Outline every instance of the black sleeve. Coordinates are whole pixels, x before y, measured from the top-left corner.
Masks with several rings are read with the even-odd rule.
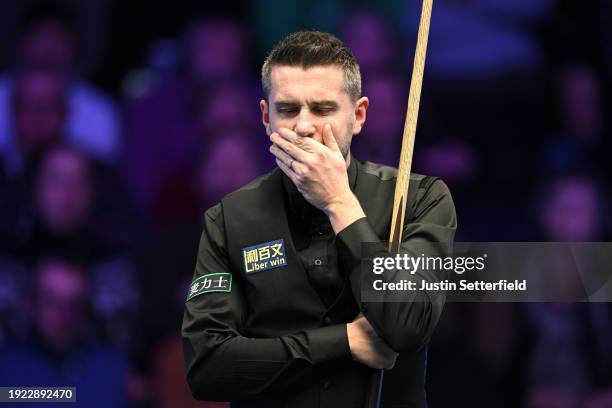
[[[350,272],[350,280],[355,298],[361,305],[362,312],[377,332],[390,347],[398,352],[416,351],[426,343],[433,332],[441,314],[445,299],[442,291],[407,291],[403,296],[402,301],[385,301],[386,295],[383,291],[379,302],[361,302],[362,277],[361,272],[361,244],[365,242],[382,242],[366,218],[361,218],[340,232],[337,240],[343,267]],[[427,186],[422,197],[416,204],[414,217],[405,224],[400,252],[414,255],[418,248],[417,256],[423,253],[427,256],[446,256],[450,251],[456,228],[456,216],[453,201],[447,187],[441,180],[437,179]],[[441,281],[440,276],[433,271],[419,269],[411,278],[433,282]],[[432,179],[424,178],[426,183]],[[393,275],[396,271],[388,271]]]
[[[182,328],[183,349],[188,383],[195,399],[226,401],[260,397],[273,398],[291,390],[312,375],[314,365],[350,354],[345,323],[337,325],[302,331],[294,334],[273,338],[250,338],[243,336],[243,327],[247,317],[247,309],[238,280],[230,269],[225,242],[221,205],[217,205],[207,212],[205,218],[205,226],[202,234],[193,282],[200,282],[210,273],[230,273],[231,281],[230,290],[221,292],[191,291],[186,303]]]

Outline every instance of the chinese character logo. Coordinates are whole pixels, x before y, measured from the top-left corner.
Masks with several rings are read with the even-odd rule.
[[[243,248],[243,260],[246,275],[267,270],[287,265],[286,255],[285,253],[284,242],[282,239],[264,243],[246,248]]]
[[[218,292],[231,292],[232,275],[229,273],[211,273],[195,278],[192,282],[189,289],[189,293],[187,299],[188,300],[205,293]]]

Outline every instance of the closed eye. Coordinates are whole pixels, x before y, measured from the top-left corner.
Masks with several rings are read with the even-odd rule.
[[[314,102],[309,106],[312,112],[316,115],[321,116],[325,116],[333,113],[337,111],[339,107],[337,103],[333,101],[323,101],[319,102]]]
[[[299,113],[299,109],[297,108],[281,108],[276,110],[279,115],[286,116],[295,116]]]
[[[276,112],[280,115],[286,117],[297,116],[295,115],[299,114],[300,109],[300,105],[295,103],[287,102],[277,102],[275,105]]]
[[[336,111],[336,109],[332,107],[316,107],[312,109],[312,111],[313,113],[319,116],[326,116]]]

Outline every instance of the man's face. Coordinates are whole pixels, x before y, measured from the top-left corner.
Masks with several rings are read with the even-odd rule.
[[[58,235],[67,235],[79,228],[86,220],[91,204],[91,190],[88,165],[86,159],[74,152],[58,149],[50,153],[43,161],[37,180],[35,192],[36,206],[45,225]]]
[[[271,70],[271,88],[268,101],[263,100],[259,103],[262,111],[262,119],[268,135],[282,128],[288,128],[303,137],[311,137],[323,144],[322,130],[328,122],[344,157],[347,158],[351,142],[353,136],[359,133],[365,121],[368,99],[364,97],[354,102],[343,89],[344,79],[343,70],[338,66],[328,65],[326,66],[317,66],[305,69],[294,66],[273,66]]]

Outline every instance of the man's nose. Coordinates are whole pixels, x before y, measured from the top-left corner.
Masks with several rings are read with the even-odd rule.
[[[297,134],[302,137],[313,137],[316,133],[316,128],[312,120],[308,116],[304,114],[300,114],[297,119],[297,121],[293,130]]]

